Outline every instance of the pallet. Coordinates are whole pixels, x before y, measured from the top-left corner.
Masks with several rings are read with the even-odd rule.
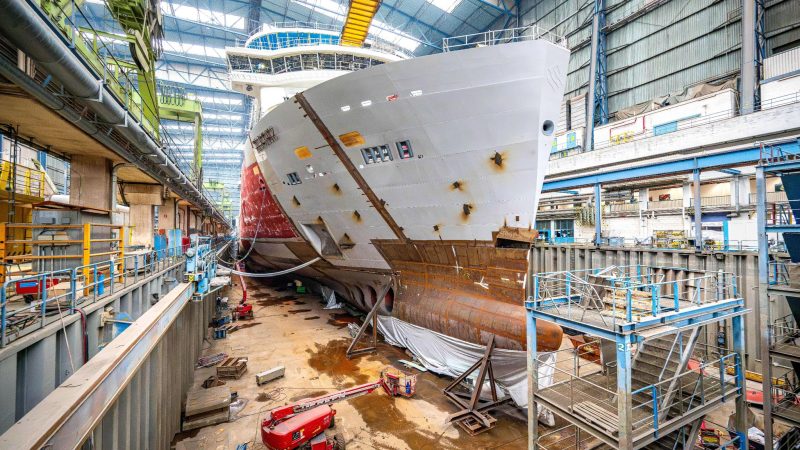
[[[238,379],[246,372],[248,357],[229,357],[217,366],[216,370],[218,378],[229,378]]]

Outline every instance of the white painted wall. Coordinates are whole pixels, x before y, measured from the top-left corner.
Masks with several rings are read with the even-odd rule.
[[[757,228],[755,215],[751,213],[747,213],[730,219],[728,225],[728,237],[730,245],[734,245],[739,242],[743,242],[746,244],[756,245],[757,241]]]
[[[800,76],[793,77],[770,81],[762,84],[761,89],[762,104],[767,108],[789,103],[798,101],[800,98]]]
[[[719,92],[663,108],[630,118],[618,121],[602,126],[596,127],[594,131],[595,148],[616,145],[620,142],[624,143],[626,139],[636,139],[641,135],[652,134],[654,127],[675,121],[684,121],[678,123],[678,129],[694,125],[687,122],[699,117],[713,116],[717,121],[734,115],[736,94],[731,88]]]

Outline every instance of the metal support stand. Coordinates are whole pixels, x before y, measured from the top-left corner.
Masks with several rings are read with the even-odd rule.
[[[377,348],[377,311],[380,306],[381,299],[383,299],[388,292],[391,286],[387,285],[382,291],[382,294],[378,297],[375,304],[366,317],[358,332],[354,337],[346,352],[346,356],[349,360],[351,357],[374,352]],[[358,343],[364,334],[367,327],[371,323],[372,325],[372,346],[359,349],[355,349]]]
[[[463,409],[450,415],[447,419],[448,423],[455,422],[471,435],[473,436],[495,427],[496,419],[487,412],[510,400],[510,396],[498,401],[496,385],[493,372],[491,357],[495,346],[494,335],[490,335],[483,357],[474,364],[446,387],[443,392],[450,400]],[[461,382],[476,370],[479,370],[471,396],[463,392],[454,391]],[[480,403],[480,397],[487,375],[489,379],[491,400]],[[465,398],[469,398],[468,402]]]

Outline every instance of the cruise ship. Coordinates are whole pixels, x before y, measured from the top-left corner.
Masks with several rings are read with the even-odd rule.
[[[564,88],[569,52],[563,42],[532,29],[516,31],[507,39],[496,33],[446,43],[441,53],[413,58],[397,49],[377,41],[355,46],[340,41],[338,29],[308,24],[264,25],[241,46],[226,48],[231,87],[254,98],[256,114],[242,172],[241,241],[251,271],[279,271],[316,261],[292,274],[327,286],[352,306],[366,312],[379,303],[379,313],[469,342],[485,344],[491,334],[499,348],[524,350],[526,339],[524,302],[528,248],[536,237],[534,222]],[[538,324],[538,346],[543,350],[556,350],[561,343],[562,331],[556,324]]]

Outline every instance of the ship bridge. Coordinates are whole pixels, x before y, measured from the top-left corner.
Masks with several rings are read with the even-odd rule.
[[[235,47],[227,47],[226,51],[231,88],[258,99],[262,115],[286,98],[313,86],[345,73],[411,57],[399,47],[376,41],[366,41],[360,46],[342,45],[339,27],[315,23],[297,22],[285,22],[264,25]]]

